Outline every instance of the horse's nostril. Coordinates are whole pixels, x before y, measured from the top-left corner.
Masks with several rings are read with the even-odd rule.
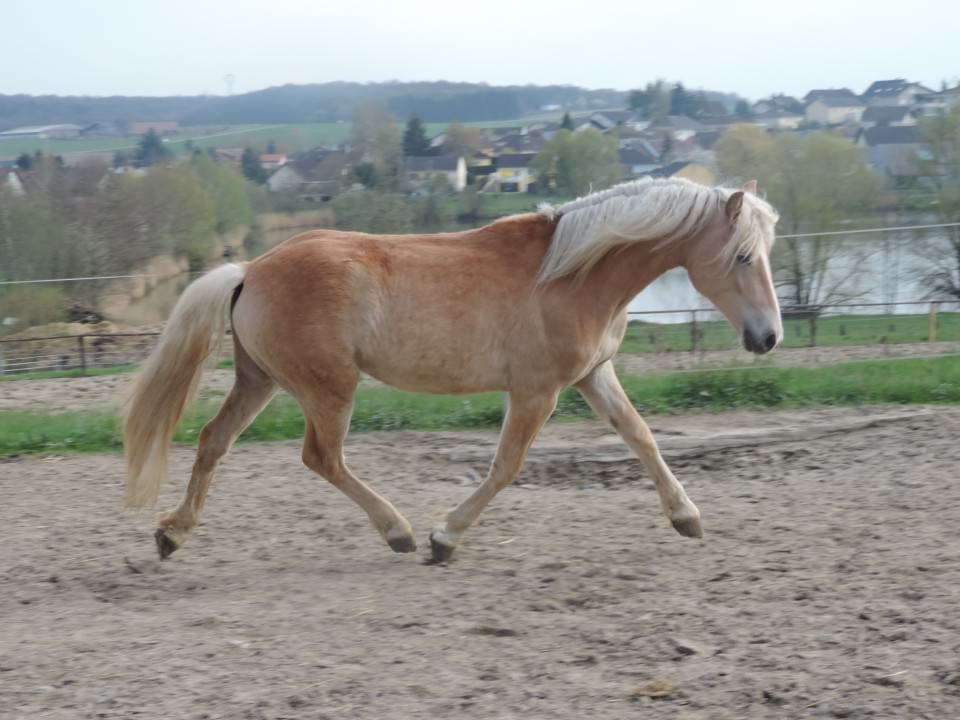
[[[777,340],[776,333],[771,332],[765,336],[763,342],[764,348],[767,352],[771,350],[776,346]]]

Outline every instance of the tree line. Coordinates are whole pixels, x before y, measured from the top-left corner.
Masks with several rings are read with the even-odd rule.
[[[30,171],[24,176],[28,191],[23,197],[0,189],[0,280],[23,280],[128,274],[159,254],[185,258],[192,269],[202,269],[218,245],[218,238],[234,229],[251,225],[256,194],[236,171],[199,152],[184,163],[156,163],[142,172],[112,173],[106,164],[93,162],[73,168],[65,167],[52,156],[32,156]],[[59,319],[70,301],[94,304],[102,288],[95,283],[78,283],[67,285],[17,285],[1,288],[2,315],[16,317],[33,324]]]

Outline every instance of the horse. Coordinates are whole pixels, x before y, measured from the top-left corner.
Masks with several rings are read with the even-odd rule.
[[[130,390],[124,420],[127,505],[136,509],[155,503],[167,473],[167,456],[176,424],[197,387],[205,360],[216,353],[230,317],[236,382],[214,418],[203,428],[186,492],[176,509],[160,515],[154,538],[162,560],[179,548],[196,525],[218,461],[281,387],[298,402],[306,419],[301,461],[357,503],[392,550],[401,554],[417,550],[411,525],[392,504],[351,472],[342,453],[361,372],[397,389],[426,393],[459,394],[495,391],[505,393],[505,412],[495,456],[480,486],[433,527],[429,537],[433,562],[446,562],[486,505],[518,475],[532,441],[555,409],[560,391],[573,386],[638,456],[654,482],[665,515],[681,536],[702,537],[700,513],[662,458],[653,435],[621,387],[611,362],[627,330],[627,304],[655,279],[672,268],[685,268],[695,288],[715,305],[739,334],[746,351],[769,353],[783,338],[782,323],[769,262],[778,216],[751,182],[739,189],[699,185],[682,179],[646,179],[624,183],[556,206],[541,205],[536,212],[506,217],[476,229],[442,234],[378,235],[323,229],[299,233],[250,262],[221,265],[189,285],[176,304],[154,351],[144,362]]]

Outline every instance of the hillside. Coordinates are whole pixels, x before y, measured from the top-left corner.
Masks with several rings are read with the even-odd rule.
[[[570,86],[494,86],[483,84],[446,82],[333,83],[279,86],[233,96],[109,97],[0,95],[0,130],[19,126],[64,123],[86,124],[99,121],[175,120],[184,125],[294,123],[350,121],[355,105],[366,103],[382,104],[402,118],[416,111],[427,122],[509,120],[538,112],[546,105],[577,111],[625,106],[628,93],[612,90],[593,90]]]

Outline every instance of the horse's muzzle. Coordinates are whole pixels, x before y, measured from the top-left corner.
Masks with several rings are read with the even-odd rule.
[[[744,348],[748,351],[758,355],[762,355],[767,353],[774,349],[778,341],[777,332],[770,330],[757,334],[750,330],[744,330],[742,339]]]

